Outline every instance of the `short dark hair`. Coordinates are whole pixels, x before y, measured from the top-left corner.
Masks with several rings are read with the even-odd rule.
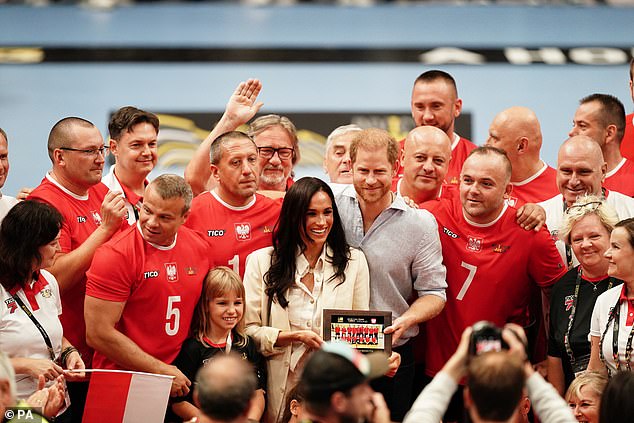
[[[217,165],[221,161],[223,153],[223,148],[222,148],[227,141],[239,139],[245,139],[250,140],[253,144],[257,152],[257,147],[252,138],[248,135],[240,131],[231,131],[218,136],[212,143],[210,149],[210,163]]]
[[[182,198],[185,204],[182,213],[183,215],[190,209],[193,196],[191,188],[184,178],[178,175],[172,174],[163,174],[154,179],[148,186],[152,186],[162,199]]]
[[[91,122],[85,119],[78,117],[67,117],[58,121],[52,128],[49,134],[47,146],[49,156],[52,162],[54,159],[53,154],[54,150],[67,145],[71,136],[72,128],[77,127],[92,128],[96,126]]]
[[[491,155],[500,157],[503,160],[506,173],[510,182],[510,180],[512,173],[512,165],[509,158],[505,151],[499,148],[491,146],[481,146],[474,149],[468,154],[468,158],[474,155],[479,155],[484,156]]]
[[[7,291],[16,286],[23,287],[24,283],[30,280],[34,262],[40,266],[42,258],[39,252],[39,248],[51,242],[57,237],[62,225],[63,218],[58,210],[47,204],[32,200],[21,201],[10,209],[0,225],[0,283]]]
[[[159,129],[159,119],[155,114],[142,110],[132,106],[125,106],[116,111],[111,118],[108,125],[109,134],[110,138],[116,141],[120,140],[123,134],[131,131],[135,125],[142,123],[149,123],[155,130],[158,135]]]
[[[456,80],[448,73],[440,70],[429,70],[419,75],[415,80],[414,85],[418,83],[429,83],[434,82],[438,80],[442,80],[452,87],[454,91],[456,97],[458,96]]]
[[[598,117],[603,127],[606,128],[610,125],[615,125],[617,129],[617,138],[620,143],[624,135],[626,123],[626,115],[624,106],[620,100],[614,96],[608,94],[594,93],[581,99],[579,103],[584,104],[595,101],[601,104],[600,115]]]
[[[228,355],[218,354],[205,366],[201,368],[196,377],[196,384],[198,404],[202,412],[210,418],[222,421],[230,421],[234,420],[246,412],[252,397],[257,387],[257,381],[253,367],[249,362],[232,352]],[[231,370],[233,378],[226,374],[225,370]]]
[[[622,220],[615,225],[615,228],[620,227],[624,229],[627,233],[628,234],[629,242],[632,248],[634,248],[634,218],[630,218]]]
[[[8,138],[7,134],[4,129],[0,127],[0,136],[1,134],[4,138],[6,143],[8,144]]]
[[[334,274],[325,282],[335,281],[339,284],[345,282],[345,272],[350,256],[349,247],[331,188],[323,180],[313,177],[304,177],[293,184],[286,193],[279,216],[273,231],[273,254],[270,267],[264,277],[266,287],[265,291],[268,296],[277,300],[282,307],[286,308],[288,301],[285,295],[290,286],[294,284],[296,268],[296,255],[298,250],[303,251],[307,248],[301,236],[304,231],[304,225],[306,214],[312,198],[317,192],[324,192],[331,199],[333,212],[333,223],[326,242],[332,251],[332,256],[327,257],[335,270]]]
[[[630,61],[629,72],[630,77],[630,81],[634,81],[634,57],[632,57]]]
[[[629,371],[620,371],[613,376],[609,381],[601,397],[599,412],[599,423],[605,423],[634,421],[634,401],[631,400],[634,396],[634,374]]]
[[[470,362],[468,367],[467,386],[471,397],[479,415],[483,420],[504,421],[509,419],[516,409],[521,398],[525,382],[524,364],[521,360],[503,351],[485,353],[474,358]]]

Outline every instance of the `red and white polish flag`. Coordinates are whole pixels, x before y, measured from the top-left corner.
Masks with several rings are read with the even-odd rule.
[[[173,376],[128,371],[92,369],[86,371],[92,373],[82,423],[96,423],[100,422],[119,423],[135,423],[139,422],[152,423],[163,423],[169,397]]]

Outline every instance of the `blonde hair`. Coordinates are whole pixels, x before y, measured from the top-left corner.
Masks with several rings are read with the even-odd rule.
[[[573,396],[579,398],[581,389],[586,386],[587,386],[597,393],[599,397],[600,397],[605,389],[608,382],[608,377],[598,372],[590,371],[586,371],[574,379],[566,392],[565,397],[566,401],[570,401]]]
[[[380,150],[385,150],[387,159],[393,167],[398,159],[400,151],[399,145],[393,137],[385,130],[376,128],[369,128],[358,132],[351,142],[350,149],[350,156],[352,164],[356,162],[357,154],[359,149],[375,151]]]
[[[210,311],[209,304],[212,299],[231,293],[235,294],[243,300],[244,308],[242,317],[237,323],[232,332],[234,339],[234,344],[238,347],[244,347],[248,342],[248,338],[245,332],[244,316],[246,312],[245,295],[245,288],[239,275],[228,267],[223,266],[219,266],[209,272],[204,281],[201,296],[196,308],[195,314],[196,318],[193,320],[192,329],[193,334],[199,341],[203,342],[203,338],[209,331],[211,324],[209,317]]]
[[[574,225],[586,216],[594,214],[598,217],[601,223],[610,234],[614,227],[619,220],[616,212],[613,207],[606,203],[605,199],[594,195],[585,194],[578,197],[574,204],[567,208],[559,232],[559,238],[567,244],[570,244],[570,234]]]

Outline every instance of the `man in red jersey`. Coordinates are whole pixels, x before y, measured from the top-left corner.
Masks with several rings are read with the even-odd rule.
[[[209,258],[209,247],[202,235],[182,226],[188,215],[192,197],[191,189],[181,176],[163,174],[150,183],[146,189],[138,223],[128,228],[99,249],[87,274],[86,304],[85,309],[88,342],[95,350],[93,365],[97,368],[134,370],[174,376],[171,392],[172,396],[185,396],[189,391],[191,382],[172,364],[188,334],[195,308],[201,293],[203,281],[212,265]]]
[[[427,322],[426,343],[426,375],[433,376],[440,370],[455,350],[465,328],[480,320],[487,320],[501,326],[508,322],[525,325],[531,288],[536,285],[544,289],[549,288],[566,270],[547,230],[543,228],[539,232],[522,230],[515,222],[515,209],[505,203],[504,196],[510,192],[511,163],[502,150],[491,147],[480,147],[473,151],[465,162],[462,170],[459,197],[426,203],[437,219],[443,254],[443,262],[447,269],[447,302],[444,310],[437,316]],[[460,413],[459,394],[444,421],[458,421]]]
[[[634,196],[634,185],[631,180],[634,176],[634,161],[626,159],[621,155],[620,148],[625,129],[625,110],[623,105],[616,97],[606,94],[592,94],[580,100],[580,104],[575,113],[573,120],[573,127],[569,133],[569,138],[578,135],[585,135],[596,141],[601,147],[603,158],[607,164],[607,172],[602,186],[612,191],[620,192],[630,197]]]
[[[462,108],[462,101],[458,96],[456,83],[453,77],[447,73],[439,70],[430,70],[418,76],[414,83],[411,99],[411,110],[413,119],[416,126],[434,126],[446,133],[451,142],[452,157],[445,180],[446,184],[458,184],[461,167],[469,152],[477,146],[470,141],[461,137],[454,132],[455,119],[460,115]],[[403,170],[402,164],[398,172],[398,177],[402,176]],[[404,139],[399,143],[402,151],[404,146]]]
[[[422,126],[412,129],[405,140],[405,147],[401,153],[401,162],[404,166],[403,177],[397,180],[393,180],[392,190],[416,203],[420,207],[424,202],[443,198],[449,198],[453,196],[458,196],[458,187],[451,185],[442,185],[448,170],[451,158],[451,148],[450,141],[446,134],[438,128],[430,126]],[[523,204],[517,211],[517,223],[523,228],[527,229],[540,228],[545,219],[544,210],[531,204]],[[553,185],[557,191],[556,185],[553,180]]]
[[[86,334],[84,318],[85,272],[89,267],[96,249],[110,238],[124,225],[125,205],[120,193],[111,191],[100,182],[104,163],[104,141],[98,129],[89,121],[75,117],[68,117],[57,122],[51,130],[48,139],[48,153],[53,165],[52,169],[28,197],[54,206],[65,217],[60,234],[60,250],[50,271],[59,283],[63,312],[60,318],[64,329],[64,335],[80,352],[88,368],[91,364],[92,351],[86,343]],[[81,418],[87,387],[87,382],[68,383],[73,418]]]
[[[156,164],[158,155],[157,140],[159,128],[159,121],[156,115],[130,106],[121,108],[113,114],[108,125],[110,137],[109,144],[110,152],[116,157],[116,163],[110,168],[110,172],[102,178],[102,182],[111,189],[122,192],[127,211],[127,220],[130,225],[134,224],[138,219],[138,212],[141,206],[143,193],[148,183],[147,177]]]
[[[444,180],[450,166],[451,154],[451,143],[445,132],[433,126],[421,126],[410,131],[405,140],[400,162],[403,166],[403,177],[397,180],[393,187],[393,191],[413,201],[420,206],[424,202],[436,199],[440,197]]]
[[[622,141],[620,150],[622,155],[628,159],[634,160],[634,113],[633,113],[626,116],[626,122],[625,133]],[[629,73],[629,86],[631,97],[634,102],[634,57],[630,60]]]
[[[273,200],[256,193],[258,185],[258,150],[252,139],[244,133],[235,131],[220,136],[212,143],[210,151],[211,173],[216,183],[215,188],[198,196],[193,200],[191,213],[186,223],[187,226],[203,233],[212,247],[214,258],[217,264],[232,267],[242,278],[244,274],[246,258],[252,251],[272,245],[272,231],[279,216],[282,200]]]
[[[525,107],[515,106],[500,112],[494,119],[490,126],[487,145],[499,148],[505,152],[512,165],[512,173],[511,178],[512,190],[507,199],[509,206],[518,207],[526,203],[535,203],[543,201],[552,197],[558,193],[556,181],[556,171],[539,158],[542,144],[542,135],[540,125],[536,115],[532,110]]]

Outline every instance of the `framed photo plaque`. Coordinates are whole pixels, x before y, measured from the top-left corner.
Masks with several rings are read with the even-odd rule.
[[[324,340],[328,341],[332,340],[336,340],[348,343],[353,347],[364,353],[379,351],[385,351],[389,356],[391,353],[391,334],[384,334],[384,329],[392,324],[392,313],[388,311],[373,311],[351,310],[323,309],[323,320]]]

